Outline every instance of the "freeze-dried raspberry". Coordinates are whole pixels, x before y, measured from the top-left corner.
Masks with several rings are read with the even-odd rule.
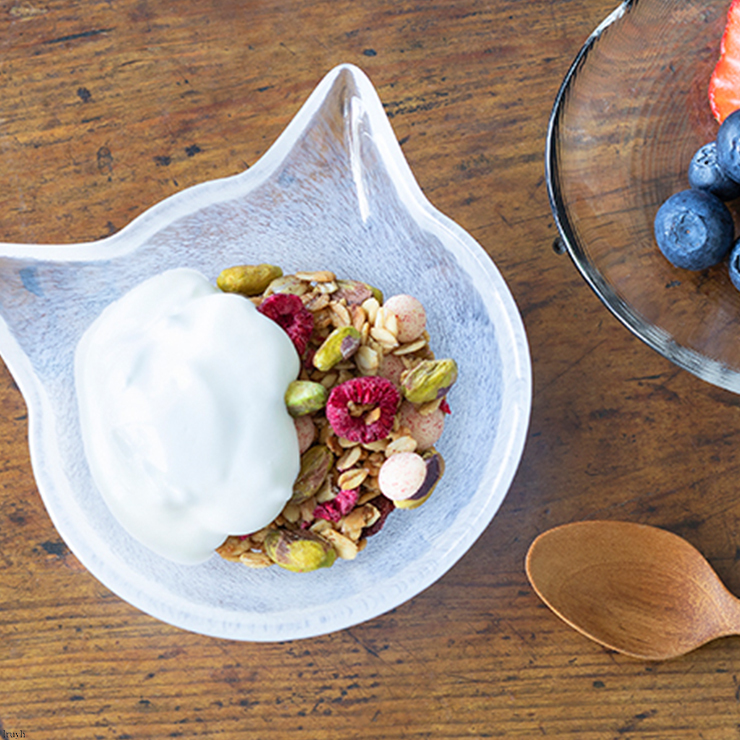
[[[304,306],[300,297],[292,294],[275,293],[266,298],[257,308],[260,312],[274,321],[284,329],[293,342],[299,355],[303,355],[305,351],[314,326],[314,315]]]
[[[333,500],[316,506],[313,513],[314,517],[320,519],[324,519],[333,522],[338,522],[342,517],[347,515],[354,507],[359,497],[358,489],[352,489],[350,490],[341,490]]]
[[[400,395],[393,382],[378,376],[367,376],[348,380],[336,386],[329,395],[326,405],[326,416],[336,435],[354,442],[367,443],[385,438],[392,429],[395,416],[400,400]]]
[[[379,532],[382,528],[388,516],[395,508],[395,503],[391,500],[381,494],[373,499],[370,503],[380,512],[380,517],[371,525],[363,529],[362,537],[369,537]]]
[[[448,415],[452,413],[451,409],[448,403],[445,398],[443,398],[439,406],[439,408],[443,413]]]

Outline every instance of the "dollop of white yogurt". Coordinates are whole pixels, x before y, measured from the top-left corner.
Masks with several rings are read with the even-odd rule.
[[[111,512],[131,535],[163,557],[182,563],[197,563],[208,559],[228,534],[250,533],[267,525],[278,515],[289,498],[300,464],[297,434],[284,402],[286,388],[299,372],[299,358],[290,338],[276,323],[259,313],[249,300],[217,290],[202,274],[190,269],[174,269],[148,279],[107,307],[86,331],[75,350],[75,378],[84,447],[91,474]]]

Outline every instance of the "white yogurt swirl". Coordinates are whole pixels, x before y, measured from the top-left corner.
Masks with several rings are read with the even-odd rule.
[[[83,442],[92,477],[112,513],[130,534],[163,557],[186,564],[206,561],[227,535],[253,532],[272,522],[290,497],[300,464],[297,434],[284,402],[285,389],[299,372],[299,359],[290,337],[275,323],[258,312],[249,300],[219,291],[203,275],[191,269],[175,269],[150,278],[106,308],[83,335],[75,354],[75,377]]]

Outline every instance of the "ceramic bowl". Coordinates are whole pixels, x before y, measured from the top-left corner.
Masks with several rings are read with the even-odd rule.
[[[440,578],[468,549],[493,518],[507,491],[522,454],[531,403],[530,363],[524,328],[510,292],[490,258],[468,234],[430,205],[415,182],[371,83],[359,69],[345,64],[328,73],[288,127],[258,163],[240,175],[195,186],[161,202],[111,238],[72,246],[0,244],[0,351],[28,402],[31,459],[40,494],[59,533],[88,570],[121,598],[163,621],[205,635],[249,641],[281,641],[316,635],[351,626],[396,607]],[[357,558],[314,573],[294,574],[276,567],[256,571],[215,557],[198,566],[177,565],[154,554],[129,536],[111,515],[91,480],[81,441],[73,373],[74,350],[82,334],[106,306],[148,276],[178,266],[196,268],[213,280],[225,265],[263,262],[281,265],[286,272],[330,268],[340,276],[362,278],[389,294],[404,292],[416,295],[427,308],[433,347],[437,355],[457,358],[460,378],[448,398],[453,409],[439,448],[447,463],[445,476],[430,500],[417,510],[396,512]]]
[[[729,2],[721,0],[628,0],[618,7],[592,34],[572,65],[556,99],[547,136],[547,178],[551,203],[564,246],[585,279],[613,314],[646,343],[679,366],[712,383],[736,392],[740,391],[740,292],[732,286],[725,263],[699,273],[674,268],[660,253],[653,238],[653,221],[658,208],[672,193],[688,188],[687,167],[697,148],[715,138],[718,126],[712,115],[707,94],[710,77],[717,60]],[[740,207],[734,203],[737,227]]]

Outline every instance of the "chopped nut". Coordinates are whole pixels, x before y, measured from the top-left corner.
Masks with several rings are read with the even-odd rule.
[[[300,519],[300,508],[299,504],[291,501],[286,504],[282,511],[283,516],[287,522],[292,523],[297,523]]]
[[[355,356],[355,360],[358,368],[363,375],[373,375],[377,374],[380,362],[380,359],[377,352],[368,346],[363,344],[358,350]]]
[[[325,293],[314,292],[309,295],[308,300],[304,300],[304,304],[307,309],[315,313],[329,306],[330,302],[330,295]]]
[[[348,309],[340,303],[334,302],[330,304],[330,309],[334,315],[333,323],[335,327],[339,328],[345,326],[353,325],[354,326]]]
[[[215,550],[223,559],[234,562],[238,562],[242,554],[250,551],[253,545],[248,537],[230,536]]]
[[[362,446],[367,450],[375,452],[379,451],[382,452],[386,449],[389,443],[389,438],[384,438],[373,442],[365,443]]]
[[[336,279],[336,275],[330,271],[322,270],[324,271],[316,271],[310,272],[304,271],[296,272],[295,275],[298,279],[308,282],[312,282],[323,283],[333,281]]]
[[[349,309],[352,325],[360,332],[367,320],[367,314],[361,306],[355,305],[351,305]]]
[[[363,529],[370,526],[378,520],[380,516],[379,511],[369,503],[363,506],[357,507],[341,521],[341,532],[352,540],[357,541],[361,534]]]
[[[337,482],[341,489],[346,490],[351,490],[359,487],[368,476],[368,470],[365,468],[354,468],[344,472],[338,477]]]
[[[402,436],[390,443],[386,448],[385,452],[387,456],[401,452],[415,452],[417,447],[417,442],[412,436]]]
[[[317,534],[321,534],[329,530],[333,529],[332,523],[327,520],[323,519],[318,519],[310,526],[309,530]]]
[[[328,389],[337,383],[339,375],[337,372],[331,372],[326,374],[325,374],[323,378],[319,381],[324,387]]]
[[[398,320],[395,314],[389,312],[384,310],[382,316],[382,328],[389,332],[398,342],[399,329],[398,324]],[[378,324],[376,320],[376,327]]]
[[[340,456],[344,453],[344,448],[341,443],[339,438],[333,435],[329,435],[326,439],[324,443],[335,455]],[[348,443],[348,446],[350,446],[355,443]],[[347,440],[344,441],[348,442]]]
[[[416,408],[419,414],[423,416],[427,416],[435,412],[440,406],[442,399],[440,398],[428,402],[417,405]]]
[[[358,442],[344,438],[345,437],[338,437],[337,439],[340,447],[345,449],[353,447],[359,444]]]
[[[239,558],[239,562],[250,568],[262,568],[269,567],[274,563],[267,555],[262,552],[244,552]]]
[[[329,477],[328,476],[319,490],[315,495],[316,503],[325,503],[331,500],[336,496],[336,492]]]
[[[283,293],[292,294],[300,296],[308,292],[310,286],[306,283],[298,278],[294,275],[287,275],[277,278],[271,282],[265,291],[262,297],[266,297],[276,293]]]
[[[257,545],[261,545],[272,527],[266,527],[254,533],[249,536],[250,541]]]
[[[337,283],[333,281],[327,282],[321,282],[317,284],[316,289],[321,292],[327,293],[331,293],[335,292],[338,288]]]
[[[362,448],[358,445],[347,450],[335,463],[335,468],[341,472],[353,467],[360,459],[362,452]]]
[[[379,496],[379,490],[370,490],[372,491],[367,491],[360,496],[357,503],[357,506],[360,507],[372,501]]]
[[[332,528],[329,528],[321,532],[321,536],[333,546],[336,553],[341,559],[350,560],[355,558],[358,552],[358,547],[352,540]]]

